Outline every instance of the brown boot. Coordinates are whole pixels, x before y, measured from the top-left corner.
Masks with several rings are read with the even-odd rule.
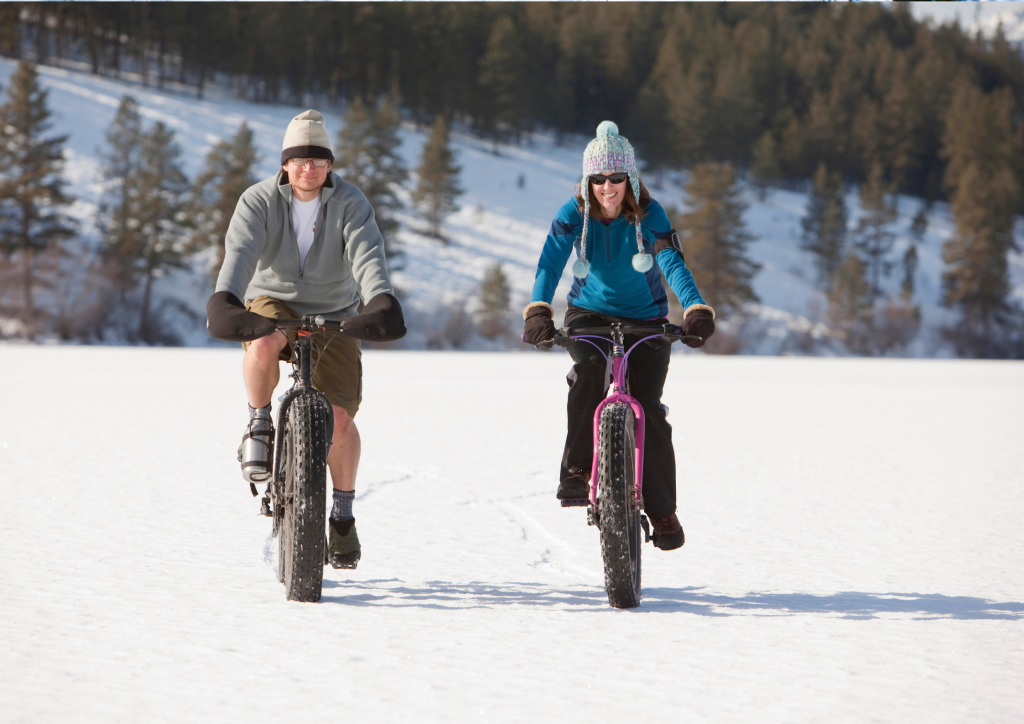
[[[654,534],[652,537],[655,547],[664,550],[671,550],[679,548],[683,546],[685,542],[685,538],[683,530],[676,514],[674,513],[668,517],[658,518],[650,518],[654,529]]]

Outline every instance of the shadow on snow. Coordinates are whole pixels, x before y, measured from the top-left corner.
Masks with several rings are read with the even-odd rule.
[[[993,619],[1018,620],[1024,617],[1024,602],[996,602],[976,597],[935,594],[842,592],[825,595],[794,593],[750,593],[740,596],[718,595],[703,592],[703,587],[668,588],[652,587],[644,590],[642,605],[636,612],[678,612],[717,617],[740,615],[763,615],[836,614],[849,619],[873,619],[882,614],[906,614],[915,619]],[[473,582],[461,584],[442,581],[431,581],[419,587],[402,585],[397,579],[357,582],[324,580],[322,602],[356,606],[418,607],[445,609],[460,608],[491,608],[505,606],[548,607],[559,606],[568,611],[610,611],[604,589],[584,586],[561,589],[534,583],[512,582],[498,584]]]

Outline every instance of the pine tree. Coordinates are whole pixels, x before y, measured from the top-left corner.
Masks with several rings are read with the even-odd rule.
[[[855,234],[854,247],[866,258],[871,282],[871,294],[874,300],[881,295],[880,282],[881,276],[888,273],[890,266],[885,258],[891,250],[896,237],[887,227],[897,219],[896,209],[887,200],[886,189],[880,164],[875,164],[872,169],[866,182],[861,185],[859,193],[862,213]]]
[[[759,300],[752,287],[752,279],[761,267],[746,256],[747,246],[756,238],[747,232],[742,216],[748,207],[736,184],[736,174],[731,164],[706,163],[693,166],[691,179],[685,190],[689,197],[688,203],[694,210],[680,217],[680,229],[687,264],[704,295],[715,308],[724,312],[739,312],[747,302],[755,303]]]
[[[97,223],[103,235],[103,244],[115,283],[122,293],[132,287],[134,275],[133,251],[142,247],[139,219],[141,208],[137,187],[133,182],[140,166],[143,136],[142,122],[137,104],[131,96],[123,96],[112,123],[105,133],[107,147],[99,150],[104,177],[107,182],[107,197],[100,202]]]
[[[511,132],[518,140],[525,111],[529,110],[531,89],[523,76],[530,71],[530,53],[523,43],[523,31],[517,28],[511,17],[504,15],[498,17],[493,23],[486,51],[480,61],[479,83],[485,94],[484,130],[491,135],[497,149],[497,143],[505,141]]]
[[[1008,253],[1017,248],[1013,234],[1015,215],[1021,204],[1021,185],[1013,161],[1021,157],[1020,143],[1014,132],[1014,102],[1008,90],[985,94],[962,75],[957,84],[947,120],[943,152],[948,161],[945,180],[952,196],[951,211],[957,228],[942,250],[946,268],[943,273],[944,304],[961,310],[962,320],[948,335],[961,354],[976,356],[1003,356],[1003,338],[1012,336],[1014,306],[1009,298],[1011,287],[1008,270]]]
[[[195,229],[190,244],[190,251],[214,246],[218,247],[218,254],[211,272],[214,277],[219,273],[225,254],[225,236],[239,198],[251,186],[256,183],[254,170],[259,160],[253,141],[253,133],[244,121],[230,141],[220,141],[207,153],[205,169],[193,184],[191,207]]]
[[[373,207],[377,225],[385,241],[385,254],[390,263],[402,255],[396,236],[401,225],[395,215],[404,207],[395,190],[408,179],[408,172],[398,151],[401,141],[398,135],[401,119],[394,105],[385,99],[376,110],[369,110],[358,97],[349,106],[342,118],[343,126],[338,135],[338,151],[333,167],[348,182],[360,189]]]
[[[448,125],[443,116],[438,115],[432,127],[429,138],[424,146],[420,164],[417,170],[418,181],[412,195],[413,201],[422,210],[424,219],[429,223],[429,234],[447,243],[441,232],[441,225],[444,218],[458,210],[456,198],[463,193],[458,184],[458,175],[462,169],[454,162],[454,155],[449,146],[449,136]]]
[[[489,338],[494,338],[506,331],[505,316],[509,310],[510,298],[510,288],[508,280],[504,273],[500,263],[496,263],[487,270],[481,286],[479,295],[480,321],[479,325],[482,336]]]
[[[20,61],[7,90],[9,101],[0,107],[0,249],[18,266],[22,290],[21,313],[26,335],[32,340],[38,330],[35,292],[42,281],[37,272],[40,253],[48,249],[59,259],[60,243],[74,235],[77,223],[60,210],[74,201],[64,191],[63,169],[64,155],[62,147],[68,136],[43,138],[50,126],[47,93],[38,84],[38,73],[31,64]]]
[[[139,320],[133,336],[140,341],[152,343],[166,339],[153,324],[153,287],[156,279],[171,270],[185,265],[189,248],[190,231],[188,221],[189,183],[180,165],[180,149],[174,140],[173,133],[158,121],[149,132],[142,132],[136,105],[127,97],[122,103],[114,123],[106,135],[113,146],[106,155],[106,176],[114,183],[117,205],[109,211],[103,208],[100,224],[104,231],[105,251],[114,268],[114,274],[123,294],[142,287],[141,298],[138,302]]]
[[[836,269],[827,294],[828,306],[828,318],[833,331],[852,351],[863,354],[871,350],[871,339],[873,315],[873,303],[869,284],[866,278],[866,265],[858,255],[850,253]]]
[[[918,263],[917,245],[910,244],[904,254],[903,265],[904,277],[901,286],[901,298],[906,304],[912,300],[915,288],[915,283],[914,279]]]
[[[17,59],[20,55],[21,41],[19,16],[22,9],[19,3],[7,2],[0,4],[0,54]]]
[[[808,199],[807,215],[801,221],[803,229],[803,247],[814,255],[819,272],[819,279],[825,290],[830,287],[833,275],[844,257],[847,228],[847,215],[840,174],[828,171],[824,164],[820,164],[814,178],[814,188]]]
[[[904,275],[901,287],[901,300],[908,305],[912,300],[915,288],[915,276],[918,264],[918,253],[917,248],[922,242],[928,227],[928,212],[930,208],[929,202],[925,201],[918,210],[913,218],[910,229],[911,241],[903,256],[903,269]]]
[[[143,137],[142,162],[137,179],[140,199],[143,202],[140,229],[144,243],[137,258],[137,276],[141,279],[143,290],[137,336],[148,344],[157,341],[160,336],[154,333],[152,322],[152,290],[155,279],[173,269],[185,266],[187,249],[188,227],[187,217],[189,182],[180,165],[181,150],[174,140],[174,133],[159,122]]]

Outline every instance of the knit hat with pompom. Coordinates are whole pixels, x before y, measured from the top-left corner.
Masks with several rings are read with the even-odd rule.
[[[586,147],[583,158],[583,176],[581,185],[584,208],[580,256],[574,264],[572,269],[575,277],[582,279],[588,277],[590,264],[586,259],[585,247],[587,238],[590,201],[589,176],[597,174],[624,173],[628,175],[634,197],[638,202],[640,198],[640,182],[635,160],[634,150],[628,140],[619,134],[617,125],[610,121],[602,121],[597,128],[597,135]],[[637,241],[639,252],[632,259],[633,268],[640,273],[645,273],[653,267],[653,257],[644,252],[640,217],[635,220]]]

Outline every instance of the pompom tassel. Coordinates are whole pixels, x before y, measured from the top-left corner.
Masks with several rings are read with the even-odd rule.
[[[632,257],[632,265],[637,272],[644,273],[648,272],[653,266],[653,258],[650,254],[642,253],[638,253]]]
[[[573,263],[572,271],[575,278],[584,279],[589,275],[589,262],[584,259],[578,259]]]

